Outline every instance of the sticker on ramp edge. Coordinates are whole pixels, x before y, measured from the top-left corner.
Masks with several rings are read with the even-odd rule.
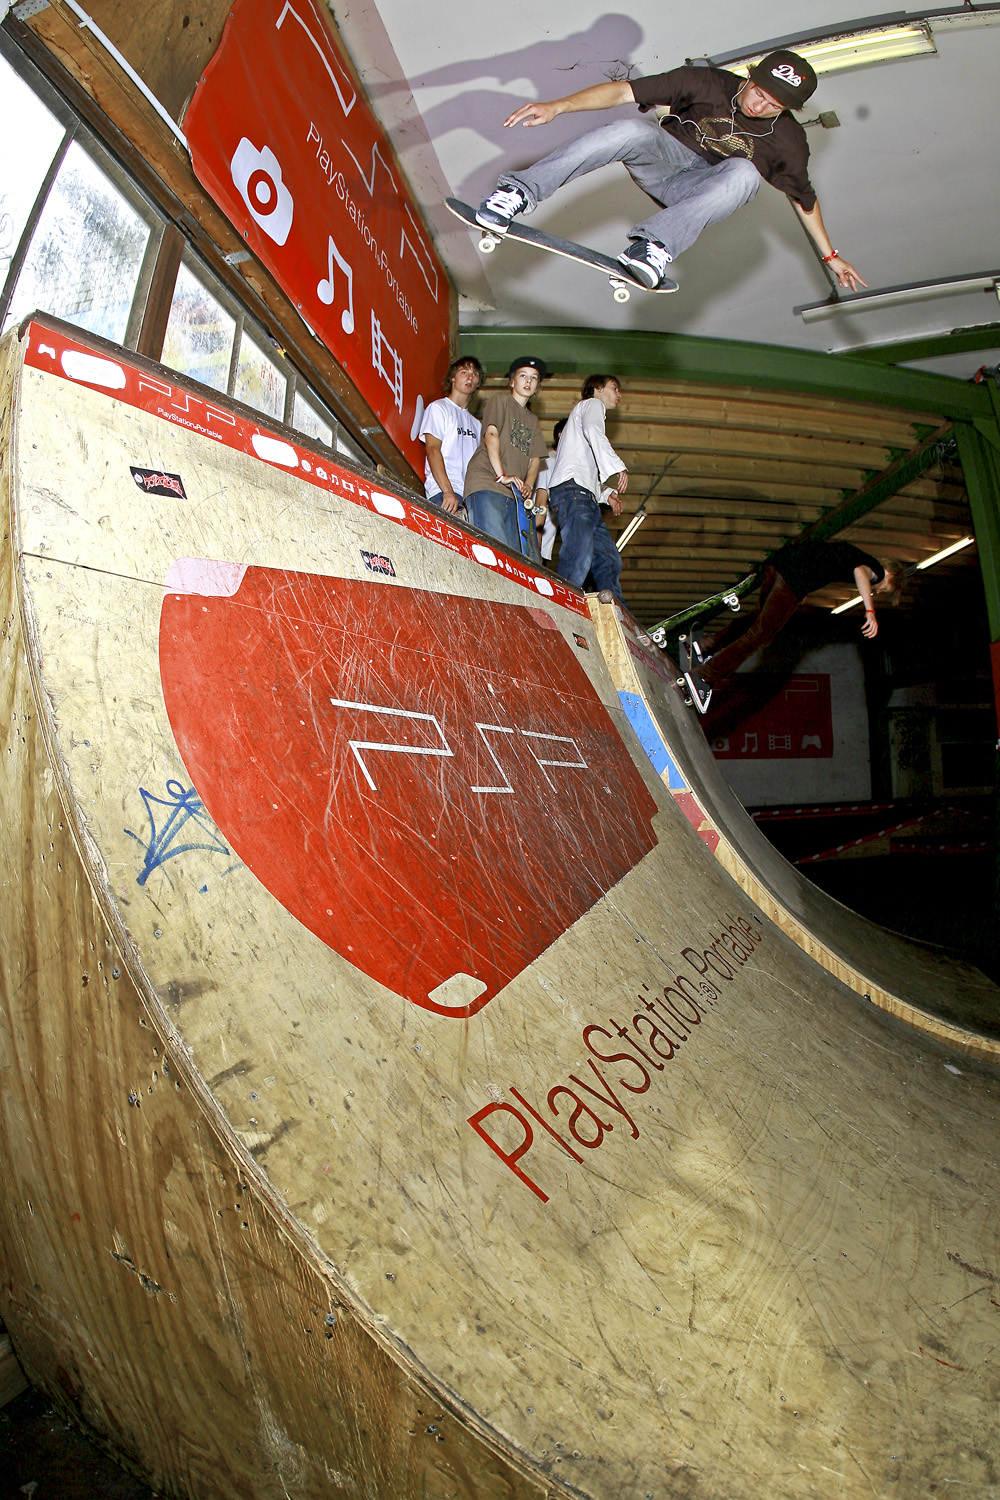
[[[153,470],[130,465],[130,471],[137,486],[146,493],[168,497],[187,498],[181,476],[160,470]]]
[[[589,651],[589,644],[584,636],[575,632],[574,633],[574,639],[576,643],[581,649]]]
[[[569,641],[519,605],[397,586],[387,591],[376,578],[351,579],[250,565],[234,596],[164,593],[158,655],[169,722],[192,783],[225,843],[290,915],[357,969],[419,1006],[449,1017],[473,1016],[531,964],[656,846],[656,801]]]
[[[361,556],[365,566],[369,571],[384,576],[397,577],[392,561],[388,556],[377,554],[361,549]]]

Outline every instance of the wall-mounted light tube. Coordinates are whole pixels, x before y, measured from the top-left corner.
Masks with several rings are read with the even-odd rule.
[[[822,40],[796,44],[793,49],[809,62],[818,76],[853,68],[925,54],[936,54],[936,48],[927,22],[919,21],[909,24],[883,27],[830,37]],[[731,69],[743,74],[761,60],[762,55],[743,59]]]
[[[812,322],[847,312],[854,314],[896,305],[977,291],[995,291],[1000,298],[1000,269],[908,284],[862,292],[838,298],[831,298],[815,303],[796,306],[792,311],[806,323]]]
[[[975,541],[974,536],[969,536],[945,548],[917,564],[915,570],[924,570],[970,545]]]
[[[975,536],[970,536],[950,545],[910,568],[906,572],[918,571],[926,569],[972,544],[975,540]],[[831,611],[834,616],[845,612],[862,602],[860,595],[856,595]]]
[[[617,550],[621,553],[626,545],[642,524],[647,517],[647,513],[645,509],[645,501],[632,517],[623,531],[618,538],[616,544]]]

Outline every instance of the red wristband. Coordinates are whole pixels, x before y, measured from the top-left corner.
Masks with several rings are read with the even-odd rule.
[[[821,257],[824,264],[828,263],[834,259],[839,257],[839,251],[835,249],[829,255]]]
[[[876,612],[874,609],[866,609],[865,614],[874,616]]]

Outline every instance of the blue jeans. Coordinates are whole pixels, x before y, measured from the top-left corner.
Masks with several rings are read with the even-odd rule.
[[[619,603],[625,606],[620,586],[621,557],[601,514],[601,508],[593,494],[582,486],[567,482],[550,490],[549,501],[555,512],[561,537],[558,570],[560,575],[581,588],[591,572],[597,590],[610,590]]]
[[[471,524],[517,553],[521,553],[522,549],[517,506],[511,495],[502,495],[489,490],[474,492],[465,497],[465,503]]]
[[[672,260],[692,245],[704,228],[725,218],[755,196],[761,181],[758,171],[746,158],[733,157],[712,165],[660,127],[642,118],[621,119],[589,132],[557,150],[533,166],[516,173],[504,173],[499,179],[499,186],[519,186],[529,198],[529,211],[566,183],[610,163],[621,161],[638,187],[663,208],[628,231],[630,238],[650,238],[663,246]]]

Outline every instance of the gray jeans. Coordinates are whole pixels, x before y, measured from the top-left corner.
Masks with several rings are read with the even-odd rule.
[[[693,243],[704,228],[729,216],[757,193],[761,179],[755,167],[743,157],[733,157],[712,165],[651,121],[636,118],[618,120],[587,133],[522,172],[502,174],[499,185],[521,187],[533,208],[569,181],[613,162],[623,163],[636,185],[662,206],[661,210],[628,231],[629,237],[654,239],[666,249],[672,261]]]

